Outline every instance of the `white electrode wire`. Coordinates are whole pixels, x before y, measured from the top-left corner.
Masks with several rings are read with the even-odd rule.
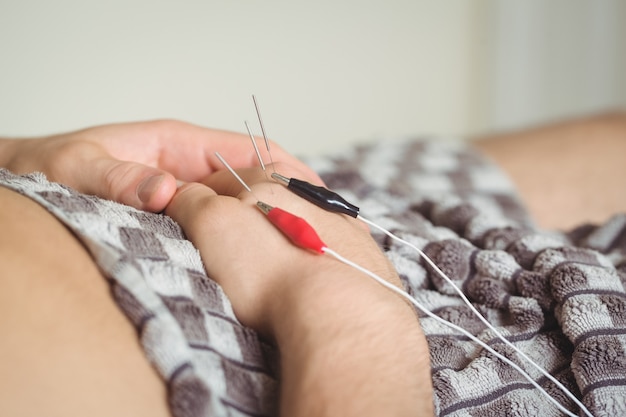
[[[539,371],[552,382],[565,394],[589,417],[593,417],[589,410],[560,382],[530,358],[522,351],[505,338],[496,328],[489,323],[471,303],[457,285],[419,248],[407,241],[399,237],[373,222],[364,218],[359,215],[358,218],[365,223],[379,230],[388,236],[414,249],[444,280],[450,284],[472,311],[487,327],[493,331],[498,338],[508,346],[515,350],[524,359]]]
[[[354,268],[372,278],[380,284],[404,298],[429,317],[459,332],[481,346],[481,347],[500,359],[516,370],[555,405],[561,411],[571,417],[579,417],[568,410],[555,399],[552,397],[519,366],[464,329],[436,315],[428,310],[407,293],[401,289],[388,282],[376,274],[369,270],[344,257],[328,247],[324,247],[322,251],[334,257],[341,262]]]

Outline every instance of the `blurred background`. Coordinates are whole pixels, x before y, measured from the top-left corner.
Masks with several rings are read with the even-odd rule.
[[[410,136],[465,137],[483,133],[521,128],[551,121],[626,107],[626,2],[615,0],[502,0],[451,1],[429,0],[321,0],[305,2],[292,0],[99,0],[0,0],[0,136],[26,136],[56,133],[97,124],[171,117],[221,129],[245,131],[244,120],[251,120],[255,133],[260,133],[250,95],[256,94],[268,135],[293,153],[312,155],[347,147],[354,142],[403,139]]]

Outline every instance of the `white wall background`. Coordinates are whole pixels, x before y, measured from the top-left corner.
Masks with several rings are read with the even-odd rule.
[[[161,118],[177,118],[212,127],[244,131],[243,120],[256,120],[250,94],[257,95],[268,134],[289,150],[298,154],[325,152],[355,141],[432,134],[440,136],[460,135],[519,126],[626,105],[626,33],[626,6],[620,0],[496,1],[385,0],[322,0],[305,2],[293,0],[0,0],[0,136],[24,136],[54,133],[100,123]]]
[[[619,0],[525,0],[493,0],[483,9],[487,52],[482,60],[480,73],[483,78],[481,127],[492,129],[511,129],[533,124],[626,107],[626,2]]]

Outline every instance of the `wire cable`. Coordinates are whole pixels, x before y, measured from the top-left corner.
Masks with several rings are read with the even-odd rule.
[[[311,250],[320,254],[323,253],[323,248],[327,246],[321,239],[315,230],[303,219],[277,207],[273,207],[270,205],[261,201],[257,201],[257,207],[267,216],[271,223],[287,237],[291,240],[293,244],[301,248]]]
[[[555,399],[547,393],[547,391],[536,382],[518,365],[506,357],[496,351],[488,345],[464,329],[436,315],[428,310],[407,293],[401,289],[388,282],[376,274],[369,270],[342,256],[328,247],[324,247],[323,252],[332,256],[341,262],[354,268],[360,271],[376,281],[380,284],[407,300],[425,314],[436,321],[459,332],[516,370],[536,388],[551,402],[561,411],[571,417],[579,417],[568,410]],[[593,417],[587,410],[589,417]],[[582,409],[586,410],[583,405]]]
[[[317,252],[329,254],[341,262],[359,270],[379,283],[407,300],[425,314],[436,321],[449,327],[461,333],[515,369],[545,396],[560,410],[569,416],[577,417],[551,396],[519,366],[464,329],[436,315],[428,310],[407,293],[399,288],[389,283],[374,273],[342,256],[326,246],[311,226],[303,219],[283,210],[257,200],[257,206],[268,218],[273,225],[292,241],[296,246]],[[272,177],[281,182],[297,194],[326,210],[350,215],[379,230],[388,236],[412,248],[447,282],[451,285],[478,318],[503,342],[539,371],[563,392],[589,417],[594,417],[589,411],[567,388],[510,342],[480,314],[463,293],[445,273],[421,250],[414,245],[358,214],[359,208],[349,203],[337,194],[323,187],[316,186],[304,181],[287,178],[274,172]],[[244,187],[251,193],[250,188],[220,155],[216,152],[218,158]]]
[[[275,172],[271,175],[274,179],[283,184],[290,190],[308,201],[328,211],[345,214],[359,219],[365,223],[381,231],[390,237],[414,249],[436,272],[440,276],[451,285],[471,311],[493,332],[497,338],[511,348],[554,384],[568,397],[589,417],[594,417],[585,406],[565,386],[506,338],[492,325],[481,314],[472,304],[462,291],[424,252],[409,242],[397,236],[373,222],[365,218],[359,214],[360,208],[348,202],[338,194],[324,187],[316,186],[305,181],[285,177]]]
[[[384,280],[379,276],[344,257],[328,247],[319,237],[313,228],[303,219],[283,210],[260,201],[256,204],[268,217],[271,223],[286,236],[297,246],[301,248],[331,255],[341,262],[354,268],[372,278],[385,287],[402,296],[424,313],[438,322],[461,333],[515,369],[558,408],[569,416],[576,417],[576,415],[570,412],[555,399],[529,375],[519,366],[464,329],[432,313],[406,292]],[[515,346],[514,351],[519,352]],[[525,358],[532,363],[531,359]]]
[[[391,232],[371,221],[366,219],[359,215],[358,218],[365,223],[379,230],[388,236],[397,241],[414,249],[431,268],[436,271],[438,275],[444,279],[457,292],[464,302],[471,310],[489,329],[493,331],[497,338],[513,349],[524,359],[553,383],[565,394],[589,417],[594,417],[585,406],[560,382],[548,372],[530,358],[520,349],[515,346],[492,325],[487,320],[473,305],[458,286],[420,249],[411,243],[397,236]]]
[[[314,185],[305,181],[294,178],[287,178],[275,172],[271,174],[274,179],[283,184],[291,191],[308,201],[327,211],[344,214],[348,215],[355,218],[358,216],[360,208],[347,201],[338,194],[324,187]]]

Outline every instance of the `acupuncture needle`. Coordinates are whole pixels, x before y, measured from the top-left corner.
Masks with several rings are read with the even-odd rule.
[[[264,173],[267,180],[269,181],[269,178],[267,173],[266,168],[261,156],[254,136],[251,130],[247,121],[244,121],[244,123],[248,132],[249,136],[251,140],[258,160]],[[273,191],[272,189],[272,193],[273,195]],[[270,157],[271,159],[271,154]]]
[[[271,223],[289,239],[296,246],[322,254],[329,254],[338,260],[363,272],[384,286],[406,299],[431,318],[458,331],[513,368],[517,371],[552,402],[557,408],[569,416],[577,417],[551,396],[525,371],[516,364],[464,329],[432,313],[406,292],[389,283],[373,272],[345,258],[330,248],[324,243],[311,225],[303,219],[281,209],[257,200],[256,206],[267,216]],[[492,326],[488,325],[505,342],[512,347],[546,376],[554,382],[589,416],[593,417],[580,401],[568,390],[546,371],[512,345]],[[250,188],[220,156],[216,153],[219,159],[245,188],[250,191]],[[322,189],[330,193],[337,194],[329,190],[307,183],[315,190]],[[281,175],[281,181],[290,180]],[[334,212],[337,206],[333,203]],[[361,217],[357,215],[352,217]]]
[[[440,318],[420,304],[407,293],[388,283],[372,272],[343,257],[328,247],[320,238],[312,226],[305,220],[279,208],[269,205],[257,199],[257,207],[267,216],[271,223],[297,246],[306,249],[322,254],[329,254],[337,259],[362,271],[386,287],[404,297],[430,317],[459,331],[518,371],[559,409],[569,416],[575,416],[540,386],[520,367],[465,330]],[[593,417],[586,407],[565,387],[548,372],[531,359],[508,340],[477,311],[461,291],[420,249],[389,232],[372,222],[363,219],[359,214],[359,208],[349,203],[337,194],[323,187],[316,186],[305,181],[285,177],[275,172],[272,177],[286,185],[288,189],[317,205],[330,211],[348,214],[378,228],[390,236],[416,249],[441,276],[460,294],[464,301],[472,310],[490,329],[494,331],[497,337],[513,349],[551,381],[579,407],[586,415]],[[250,188],[235,172],[216,151],[219,159],[245,188],[251,192]]]
[[[295,245],[301,248],[311,250],[317,253],[322,254],[327,247],[312,226],[302,218],[277,207],[274,207],[257,199],[257,206],[261,212],[265,214],[271,223],[291,241]],[[217,151],[215,154],[220,161],[246,190],[256,197],[249,186],[245,182]]]
[[[247,191],[253,194],[254,194],[251,189],[236,172],[225,160],[219,153],[220,152],[215,152],[216,157],[220,160],[220,161],[230,172],[240,183]]]
[[[271,164],[273,165],[273,160],[270,148],[269,141],[267,137],[262,119],[258,104],[255,95],[252,95],[252,97],[254,104],[257,116],[261,129],[264,141],[265,141],[266,148],[269,155]],[[274,171],[275,173],[275,167],[274,169],[273,167]]]
[[[360,219],[366,223],[379,229],[389,236],[411,246],[442,276],[450,283],[461,296],[464,301],[487,326],[494,331],[497,337],[517,352],[567,395],[587,416],[592,416],[588,410],[572,393],[550,374],[511,343],[480,314],[467,299],[463,293],[421,250],[374,223],[360,216],[358,207],[348,202],[338,194],[324,187],[314,185],[305,181],[279,175],[274,168],[273,178],[284,185],[293,192],[323,209],[333,212],[346,214],[352,217]],[[529,375],[514,363],[499,354],[467,332],[461,331],[484,348],[494,354],[524,375],[526,379],[543,393],[562,411],[566,414],[571,416],[575,415],[566,409],[539,386],[535,382]],[[256,100],[253,94],[253,98],[266,144],[267,149],[269,154],[269,145],[261,119]],[[311,247],[306,248],[331,254],[341,261],[340,257],[322,243],[321,248],[315,249]],[[413,300],[413,304],[428,315],[434,318],[438,318]],[[258,202],[257,206],[265,212],[261,205],[265,203]],[[363,271],[370,275],[369,271]],[[407,295],[411,302],[411,297]],[[305,221],[300,219],[307,225]],[[275,225],[281,230],[279,226]]]
[[[263,161],[254,136],[251,130],[247,121],[244,122],[244,123],[248,132],[249,136],[251,140],[256,154],[262,168],[265,173],[266,170],[265,165]]]

